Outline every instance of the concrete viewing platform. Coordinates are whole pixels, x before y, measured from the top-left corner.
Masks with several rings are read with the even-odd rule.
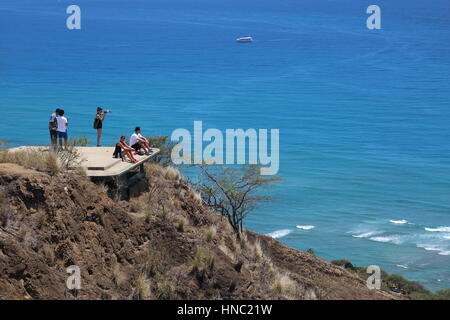
[[[138,163],[131,163],[127,161],[123,161],[119,158],[113,158],[114,147],[74,147],[80,155],[81,161],[81,166],[86,170],[87,176],[100,178],[103,177],[116,177],[132,171],[137,168],[142,168],[143,164],[152,159],[152,158],[161,151],[156,148],[151,148],[151,154],[142,156],[134,155]],[[9,150],[12,152],[17,151],[32,151],[49,152],[50,148],[49,147],[27,146],[23,146],[15,148]]]

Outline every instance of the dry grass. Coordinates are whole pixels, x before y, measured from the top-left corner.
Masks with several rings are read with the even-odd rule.
[[[184,232],[189,223],[188,219],[185,219],[187,218],[181,216],[176,218],[177,230],[180,232]]]
[[[161,257],[159,252],[150,250],[147,250],[147,251],[144,256],[140,263],[140,269],[143,274],[149,277],[153,277],[163,271],[163,265],[161,262]]]
[[[195,202],[199,205],[200,205],[204,202],[203,201],[201,194],[195,191],[196,190],[191,190],[193,198],[194,198]]]
[[[150,212],[146,212],[144,215],[144,219],[145,223],[150,223],[152,220],[152,216]]]
[[[228,234],[233,233],[234,235],[234,231],[229,221],[222,217],[220,223],[219,222],[219,227],[221,231],[226,233]]]
[[[288,298],[295,295],[297,291],[297,283],[290,278],[287,274],[275,274],[275,279],[272,285],[272,289],[275,293],[283,296]]]
[[[234,252],[236,256],[241,256],[243,254],[241,245],[238,240],[237,242],[236,236],[231,239],[231,244]]]
[[[100,183],[96,186],[98,186],[102,193],[105,193],[103,194],[108,195],[109,191],[109,187],[104,183]]]
[[[202,231],[203,234],[206,240],[206,241],[210,242],[212,241],[216,238],[217,234],[217,230],[216,226],[208,226],[210,227],[203,228]]]
[[[87,177],[87,173],[86,169],[80,166],[78,167],[76,167],[71,171],[75,174],[79,176],[86,177]]]
[[[240,233],[239,243],[240,242],[242,248],[244,249],[248,249],[250,245],[247,234],[245,230],[241,230],[243,231]]]
[[[130,211],[134,213],[137,213],[141,211],[143,206],[142,200],[139,198],[132,198],[129,203],[130,207]]]
[[[136,286],[137,293],[137,297],[136,298],[140,300],[146,300],[150,299],[151,295],[152,295],[149,280],[144,274],[141,274],[136,280],[135,286]]]
[[[127,279],[126,274],[120,270],[120,265],[116,264],[113,270],[113,280],[116,285],[117,286],[121,286]]]
[[[181,205],[181,201],[177,199],[173,198],[169,198],[167,202],[168,206],[171,208],[176,209],[180,209]]]
[[[182,179],[182,175],[178,169],[170,166],[164,167],[161,164],[157,163],[149,163],[145,165],[145,171],[146,175],[150,180],[158,177],[162,177],[167,180],[174,181],[178,181]]]
[[[170,223],[172,223],[175,219],[175,214],[170,211],[163,205],[156,211],[156,216],[160,218],[163,222]]]
[[[174,295],[175,288],[173,284],[169,281],[165,279],[157,281],[155,296],[160,300],[169,300],[173,299]]]
[[[251,252],[255,258],[256,260],[260,260],[264,258],[265,257],[261,244],[262,243],[258,240],[256,240],[253,244],[249,244],[249,246],[248,247]]]
[[[44,244],[42,248],[42,254],[45,260],[49,265],[53,265],[55,261],[55,255],[54,251],[50,245],[46,244]]]
[[[220,244],[218,247],[234,264],[237,261],[235,256],[231,250],[224,244]]]
[[[80,174],[85,175],[85,173],[80,167],[81,162],[79,154],[73,146],[70,146],[68,150],[60,151],[55,151],[48,148],[44,148],[29,150],[18,151],[4,150],[0,151],[0,163],[14,163],[26,168],[48,173],[53,175],[63,171],[73,171]]]
[[[212,252],[207,252],[200,250],[198,250],[195,254],[192,260],[191,265],[193,269],[193,271],[200,273],[201,272],[209,271],[213,271],[215,266],[215,257],[210,253]]]
[[[174,212],[177,209],[172,206],[176,203],[170,199],[165,189],[158,185],[155,184],[150,186],[150,190],[144,194],[137,198],[132,199],[130,202],[130,211],[136,213],[143,213],[144,217],[144,220],[148,223],[152,221],[156,218],[158,218],[165,222],[171,223],[175,220],[175,216]]]
[[[0,152],[0,163],[12,163],[17,164],[26,168],[33,169],[40,171],[43,171],[47,172],[51,170],[48,167],[48,152],[28,151],[18,151],[12,152],[5,150]]]
[[[150,179],[157,177],[161,177],[164,176],[164,167],[161,165],[157,163],[148,163],[144,166],[146,177]]]
[[[42,155],[44,156],[45,166],[50,174],[54,175],[60,172],[61,170],[61,166],[56,153],[54,152],[47,152],[49,153]]]
[[[182,176],[179,170],[173,167],[168,166],[170,167],[164,167],[164,178],[167,180],[173,181],[177,181],[181,180]]]

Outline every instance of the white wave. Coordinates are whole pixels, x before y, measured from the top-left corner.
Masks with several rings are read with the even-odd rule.
[[[433,228],[429,228],[425,227],[425,230],[431,232],[450,232],[450,227],[443,227]]]
[[[304,226],[298,225],[297,224],[296,228],[304,230],[310,230],[315,228],[315,226],[309,225]]]
[[[442,249],[438,247],[433,245],[421,244],[417,244],[417,248],[418,247],[425,249],[427,251],[441,251]]]
[[[450,240],[450,236],[443,236],[444,239]]]
[[[367,232],[355,235],[352,235],[352,237],[359,238],[365,238],[381,233],[380,231],[369,231],[371,232]]]
[[[377,237],[373,237],[369,238],[370,240],[378,242],[389,243],[398,244],[402,244],[403,242],[399,236],[381,236]]]
[[[279,230],[272,232],[268,234],[267,235],[275,239],[276,239],[284,237],[292,232],[292,230],[286,229],[282,229],[284,230]]]
[[[397,267],[405,269],[408,269],[408,266],[407,265],[403,265],[400,264],[396,265]]]
[[[434,251],[438,252],[439,255],[442,255],[446,256],[450,255],[450,251],[445,249],[445,248],[440,247],[435,245],[421,244],[417,244],[417,248],[418,247],[425,249],[427,251]]]
[[[390,220],[391,223],[396,224],[405,224],[409,221],[405,220]]]

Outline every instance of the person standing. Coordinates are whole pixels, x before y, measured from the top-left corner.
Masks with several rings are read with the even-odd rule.
[[[57,117],[60,110],[58,107],[53,114],[52,112],[52,114],[49,121],[49,129],[51,141],[51,143],[53,147],[57,145],[57,126],[58,128],[56,117]]]
[[[108,111],[103,112],[103,109],[100,107],[97,108],[97,113],[94,122],[94,129],[98,130],[97,131],[97,147],[100,147],[101,145],[101,138],[102,134],[103,122],[105,118],[108,113]]]
[[[64,117],[64,110],[60,109],[62,110],[59,110],[58,115],[56,118],[57,122],[57,135],[59,139],[59,142],[61,149],[63,145],[62,143],[62,139],[64,139],[64,145],[66,149],[67,147],[68,135],[67,131],[68,125],[68,121],[66,117]]]

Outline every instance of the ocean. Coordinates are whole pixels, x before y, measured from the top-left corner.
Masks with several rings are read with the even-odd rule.
[[[450,288],[450,2],[446,0],[424,1],[375,1],[381,8],[382,30],[368,30],[366,8],[374,1],[328,0],[226,0],[126,0],[1,0],[0,7],[0,138],[9,138],[10,145],[43,145],[49,143],[47,127],[50,114],[57,107],[64,108],[70,123],[70,136],[88,136],[94,144],[96,133],[92,128],[96,107],[100,105],[113,111],[105,120],[103,145],[113,144],[121,134],[129,136],[136,125],[141,125],[145,135],[169,135],[177,128],[192,129],[194,120],[203,121],[204,128],[273,128],[280,129],[280,181],[269,191],[278,201],[264,205],[247,217],[246,228],[271,235],[289,246],[304,250],[312,248],[318,256],[329,260],[345,258],[357,265],[374,265],[422,283],[431,290]],[[81,7],[81,30],[67,30],[66,9],[71,3]],[[252,35],[254,43],[238,44],[235,38]]]

